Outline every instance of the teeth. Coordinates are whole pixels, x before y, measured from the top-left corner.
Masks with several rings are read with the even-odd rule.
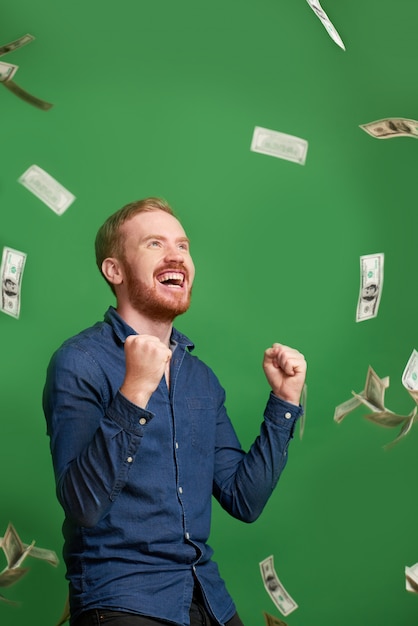
[[[168,272],[164,274],[163,274],[158,277],[159,282],[174,281],[181,283],[183,282],[183,275],[182,273],[172,272]]]

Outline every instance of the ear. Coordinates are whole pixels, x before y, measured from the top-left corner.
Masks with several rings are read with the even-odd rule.
[[[105,258],[102,264],[102,272],[104,276],[111,284],[116,285],[120,285],[123,281],[123,273],[122,268],[118,260],[114,258]]]

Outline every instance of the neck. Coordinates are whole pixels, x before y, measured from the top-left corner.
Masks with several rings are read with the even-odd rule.
[[[145,334],[154,336],[159,338],[161,342],[169,347],[172,328],[172,321],[164,321],[151,319],[137,311],[128,307],[124,307],[118,304],[116,310],[123,320],[139,334]]]

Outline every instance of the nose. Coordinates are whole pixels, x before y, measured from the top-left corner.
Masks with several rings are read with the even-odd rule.
[[[166,261],[169,261],[183,264],[184,262],[184,256],[183,252],[179,249],[178,245],[173,243],[167,246],[165,255]]]

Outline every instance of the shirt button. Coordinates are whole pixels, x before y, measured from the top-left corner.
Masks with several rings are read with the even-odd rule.
[[[179,447],[178,442],[175,443],[175,448],[178,449]]]
[[[188,532],[185,533],[185,538],[188,539],[190,539],[190,536]]]
[[[183,492],[182,486],[181,488],[180,486],[178,490],[181,495]]]
[[[127,459],[127,461],[128,463],[132,463],[133,459],[130,455]]]
[[[139,424],[143,425],[146,424],[147,421],[146,418],[143,417],[139,420]]]
[[[292,416],[293,415],[289,412],[286,412],[284,416],[286,419],[290,419]]]

